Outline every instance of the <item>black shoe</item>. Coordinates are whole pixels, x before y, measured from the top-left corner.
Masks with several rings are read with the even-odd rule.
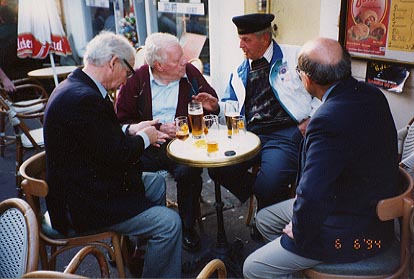
[[[194,227],[190,228],[186,228],[183,226],[182,234],[183,244],[183,248],[188,251],[193,252],[197,252],[200,248],[200,238]]]

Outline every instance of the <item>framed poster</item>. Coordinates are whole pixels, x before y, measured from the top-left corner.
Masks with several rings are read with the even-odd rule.
[[[341,15],[341,39],[343,44],[353,57],[367,58],[367,59],[388,61],[409,64],[414,64],[414,28],[412,15],[414,14],[414,0],[342,0]]]

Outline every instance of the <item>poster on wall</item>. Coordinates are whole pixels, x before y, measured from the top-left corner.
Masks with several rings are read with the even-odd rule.
[[[370,1],[354,0],[349,2],[349,9],[347,21],[347,34],[346,47],[350,52],[366,54],[372,54],[381,56],[385,55],[386,42],[388,26],[390,0],[382,0]]]
[[[411,64],[414,64],[414,32],[412,15],[414,14],[414,0],[349,0],[346,5],[346,12],[345,19],[346,23],[342,25],[345,34],[344,45],[352,56],[387,61]]]
[[[389,62],[373,61],[368,61],[367,66],[366,77],[365,81],[385,90],[392,92],[401,93],[403,90],[404,85],[410,73],[408,67],[401,64],[393,63]]]

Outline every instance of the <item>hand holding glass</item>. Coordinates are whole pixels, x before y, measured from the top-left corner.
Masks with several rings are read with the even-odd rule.
[[[214,156],[218,154],[219,146],[218,142],[219,136],[219,127],[218,116],[216,115],[207,115],[203,117],[204,125],[204,129],[205,139],[207,147],[207,155],[210,156]]]
[[[225,103],[225,116],[228,133],[228,138],[231,138],[232,136],[232,123],[231,121],[232,117],[239,115],[239,105],[237,101],[231,100],[227,100]]]
[[[188,120],[186,116],[180,116],[176,118],[175,117],[176,134],[176,138],[180,139],[181,140],[186,140],[189,136],[189,131]]]
[[[188,104],[188,114],[192,131],[192,134],[193,138],[197,139],[201,138],[201,137],[203,133],[203,110],[202,103],[193,101],[189,103]]]

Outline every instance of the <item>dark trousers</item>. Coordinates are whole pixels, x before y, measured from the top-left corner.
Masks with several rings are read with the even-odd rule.
[[[166,170],[173,175],[176,182],[177,190],[177,199],[179,214],[183,222],[183,225],[188,228],[194,226],[199,208],[199,199],[202,188],[202,177],[201,179],[202,168],[197,168],[191,167],[177,163],[168,158],[166,151],[167,142],[160,146],[162,147],[157,147],[151,146],[146,149],[141,157],[143,171],[151,172],[155,172],[159,170]]]
[[[256,157],[248,161],[235,165],[226,167],[209,169],[209,174],[212,179],[217,181],[231,192],[243,203],[248,198],[251,192],[255,194],[258,204],[259,209],[273,204],[289,198],[290,191],[288,185],[295,181],[297,174],[300,143],[303,137],[296,125],[288,128],[281,129],[272,133],[264,135],[258,135],[261,141],[261,150]],[[255,178],[248,172],[249,167],[260,164],[260,170]]]

